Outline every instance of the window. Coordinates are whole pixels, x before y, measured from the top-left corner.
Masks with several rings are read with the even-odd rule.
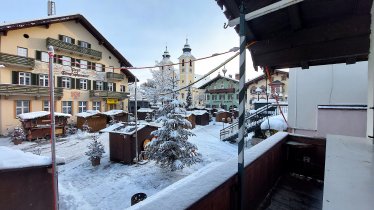
[[[183,58],[182,62],[182,66],[184,66],[185,60]]]
[[[93,104],[92,109],[94,110],[101,111],[101,102],[99,101],[93,101]]]
[[[72,101],[62,101],[62,113],[68,114],[72,114]]]
[[[50,104],[48,100],[44,100],[46,101],[43,101],[43,111],[50,111]]]
[[[28,49],[27,48],[17,47],[17,55],[20,56],[24,57],[28,57]]]
[[[228,95],[228,100],[233,100],[233,95],[231,94]]]
[[[22,85],[31,85],[31,73],[19,72],[19,84]]]
[[[184,83],[184,80],[182,80],[182,83]]]
[[[87,69],[87,61],[83,60],[80,60],[80,68],[83,69]]]
[[[88,111],[87,110],[87,101],[79,101],[78,104],[78,111],[79,113],[84,112]]]
[[[103,90],[103,82],[101,81],[97,81],[96,84],[96,90],[100,90],[99,91]]]
[[[59,39],[64,42],[66,43],[75,44],[75,40],[73,38],[63,35],[59,35]]]
[[[181,96],[182,99],[184,99],[184,93],[182,93]]]
[[[71,78],[67,77],[62,77],[62,87],[65,88],[70,89],[71,87]]]
[[[71,58],[66,56],[62,56],[62,65],[65,66],[72,66]]]
[[[125,85],[121,85],[120,88],[120,92],[125,92],[126,90],[126,86]]]
[[[224,88],[224,84],[222,82],[221,87],[222,90]]]
[[[101,71],[99,72],[103,71],[103,67],[102,69],[103,65],[102,64],[98,64],[98,62],[95,67],[96,69],[96,71]]]
[[[206,97],[206,100],[210,100],[210,96],[208,94]]]
[[[282,81],[285,81],[287,78],[286,74],[285,76],[284,74],[281,78]]]
[[[225,95],[221,94],[220,96],[219,94],[219,99],[221,100],[225,100]]]
[[[184,68],[182,68],[182,72],[184,72]]]
[[[108,82],[108,91],[109,91],[113,92],[114,90],[114,83],[110,82]]]
[[[192,68],[191,69],[190,67],[189,72],[192,73]]]
[[[26,100],[17,100],[16,103],[16,116],[20,114],[26,113],[30,112],[30,101]]]
[[[87,90],[87,81],[88,83],[87,79],[80,79],[80,89],[83,90]]]
[[[79,46],[83,47],[84,48],[91,48],[91,47],[90,43],[83,41],[79,41]]]
[[[192,68],[192,60],[190,60],[189,63]],[[192,69],[189,70],[192,71]]]
[[[47,52],[40,51],[36,51],[36,58],[34,59],[44,62],[49,62],[49,56]]]
[[[48,79],[48,75],[46,74],[40,74],[39,77],[39,86],[48,87],[49,84],[48,81],[49,83]]]
[[[115,67],[111,66],[107,69],[109,69],[109,72],[114,72],[114,68]]]

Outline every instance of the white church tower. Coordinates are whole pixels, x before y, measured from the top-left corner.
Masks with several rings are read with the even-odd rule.
[[[191,53],[191,48],[189,44],[188,43],[188,39],[186,39],[186,43],[184,46],[183,50],[183,54],[178,58],[179,60],[179,87],[183,87],[193,82],[194,82],[195,70],[195,64],[193,60],[195,60],[195,58]],[[179,99],[183,101],[186,101],[187,93],[187,89],[179,91]],[[192,93],[192,89],[191,87],[191,91]]]

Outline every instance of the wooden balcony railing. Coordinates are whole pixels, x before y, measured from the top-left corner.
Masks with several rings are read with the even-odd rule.
[[[129,93],[124,92],[120,92],[104,91],[94,90],[90,90],[90,97],[93,98],[116,98],[122,100],[126,98],[128,98]]]
[[[64,51],[89,57],[95,59],[100,60],[102,57],[102,52],[98,51],[88,48],[82,47],[78,45],[67,43],[60,40],[54,39],[49,37],[49,38],[46,39],[46,43],[47,47],[50,45],[54,47],[56,49],[54,50],[59,50]]]
[[[106,75],[107,79],[118,80],[122,80],[124,79],[124,75],[119,73],[107,72],[106,71]]]
[[[206,93],[216,94],[217,93],[235,93],[235,88],[228,88],[224,89],[218,89],[206,90]]]
[[[0,84],[0,95],[9,96],[29,96],[42,97],[46,97],[50,95],[49,87],[45,87],[28,85],[24,85],[4,84]],[[61,98],[63,94],[63,89],[61,88],[55,88],[55,97],[57,98]]]
[[[25,57],[9,54],[4,53],[0,53],[0,64],[6,64],[14,66],[29,68],[31,69],[34,68],[35,64],[35,59],[31,58]]]

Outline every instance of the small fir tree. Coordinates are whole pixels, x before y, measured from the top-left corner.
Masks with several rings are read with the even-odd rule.
[[[172,170],[172,171],[182,169],[187,166],[194,164],[201,161],[201,155],[197,151],[197,147],[193,144],[188,141],[189,137],[195,135],[185,128],[191,127],[191,123],[187,120],[183,118],[182,114],[185,113],[184,109],[180,108],[178,100],[174,100],[172,103],[168,103],[164,105],[163,111],[167,114],[160,118],[163,122],[163,126],[156,131],[152,132],[152,134],[157,137],[149,143],[146,148],[145,154],[149,159],[154,160],[163,168],[168,168]]]
[[[186,109],[187,109],[191,108],[192,104],[192,99],[191,90],[189,86],[186,99]]]
[[[95,159],[101,159],[103,155],[103,153],[105,153],[104,147],[101,142],[98,141],[98,137],[99,138],[97,135],[93,135],[92,138],[92,142],[88,145],[88,149],[90,149],[85,153],[88,157],[89,155],[89,160],[93,161]]]
[[[11,134],[12,140],[13,142],[18,141],[22,141],[26,139],[26,135],[22,128],[21,128],[17,126],[17,128],[16,126]]]

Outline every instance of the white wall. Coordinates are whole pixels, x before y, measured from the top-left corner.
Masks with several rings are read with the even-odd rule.
[[[374,105],[374,53],[373,55],[374,49],[374,33],[371,33],[370,36],[370,47],[369,60],[368,81],[368,107],[373,107]],[[367,111],[367,135],[370,136],[374,136],[374,129],[373,131],[374,123],[374,110],[372,109]],[[371,10],[371,31],[373,32],[374,30],[374,5],[373,3]]]
[[[355,104],[367,105],[368,81],[367,77],[368,73],[368,62],[359,62],[351,65],[340,64],[317,66],[310,67],[309,69],[303,70],[300,68],[291,68],[289,72],[289,105],[288,120],[291,128],[316,131],[317,129],[317,105],[324,105]]]

